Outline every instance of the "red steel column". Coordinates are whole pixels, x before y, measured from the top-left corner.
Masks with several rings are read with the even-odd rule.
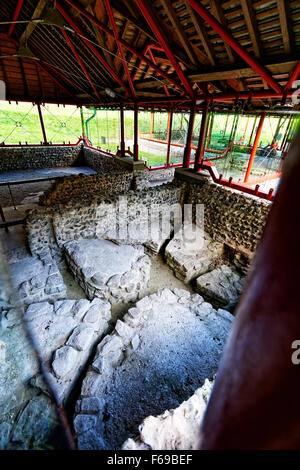
[[[170,154],[171,145],[172,131],[173,113],[173,109],[171,109],[169,114],[168,117],[167,137],[167,155],[166,162],[167,166],[169,166]]]
[[[124,120],[124,108],[122,102],[120,105],[120,139],[121,137],[120,144],[121,156],[124,157],[125,157],[125,139]]]
[[[300,133],[292,145],[282,177],[251,269],[247,281],[219,367],[213,391],[209,401],[202,425],[200,448],[212,450],[216,449],[244,449],[269,450],[300,449],[300,366],[299,362],[300,318],[299,312],[300,298],[299,280],[300,250],[299,238],[300,228],[300,194],[299,190],[300,170]]]
[[[134,161],[138,161],[138,106],[136,102],[134,104],[134,143],[133,148],[134,158],[133,156]]]
[[[203,158],[204,153],[205,143],[206,134],[208,119],[209,101],[207,98],[205,101],[203,110],[202,115],[201,124],[198,143],[197,149],[195,154],[195,158],[194,169],[196,172],[199,171],[201,162]]]
[[[249,179],[251,171],[255,157],[261,134],[263,126],[266,113],[262,113],[254,142],[249,160],[247,170],[245,176],[244,182],[247,182]]]
[[[191,146],[193,130],[195,117],[196,105],[196,101],[197,100],[193,99],[191,108],[188,128],[187,137],[184,151],[183,162],[183,168],[189,168],[190,162]]]
[[[44,144],[48,144],[47,139],[44,123],[41,109],[40,104],[41,103],[37,103],[38,112],[41,126],[43,136]]]

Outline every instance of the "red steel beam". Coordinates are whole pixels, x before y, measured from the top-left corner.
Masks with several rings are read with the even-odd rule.
[[[56,2],[56,7],[75,32],[80,35],[81,39],[92,52],[99,61],[110,74],[120,85],[124,90],[127,96],[130,93],[127,87],[124,83],[119,77],[116,73],[105,60],[91,42],[86,39],[84,33],[70,16],[63,8],[57,0]]]
[[[287,91],[291,89],[293,85],[293,82],[297,80],[299,76],[300,72],[300,60],[299,60],[290,77],[284,89],[284,91]]]
[[[62,28],[61,27],[61,31],[64,37],[72,51],[86,77],[87,78],[95,93],[100,102],[102,101],[100,96],[93,82],[92,81],[90,76],[87,70],[77,52],[68,35],[66,31]]]
[[[11,36],[15,27],[15,22],[16,22],[18,18],[24,2],[24,0],[18,0],[18,2],[15,10],[13,15],[12,22],[9,28],[8,32],[8,36]]]
[[[194,99],[190,110],[190,114],[186,142],[184,151],[183,162],[183,167],[185,168],[189,168],[190,164],[191,147],[192,139],[194,124],[196,108],[196,102]]]
[[[154,69],[158,74],[167,80],[177,88],[182,91],[184,91],[184,87],[176,81],[165,72],[152,62],[148,59],[140,52],[133,47],[125,41],[119,37],[120,44],[133,54],[146,63],[150,67]],[[82,7],[72,0],[64,0],[71,6],[88,19],[100,29],[104,31],[108,36],[115,37],[112,31],[93,16],[86,11]]]
[[[160,44],[164,50],[170,62],[174,68],[178,76],[182,82],[187,93],[191,97],[193,97],[194,93],[191,85],[188,79],[185,75],[177,61],[171,49],[168,44],[164,34],[159,24],[152,14],[145,1],[146,0],[136,0],[136,2],[154,34]]]
[[[209,100],[207,99],[206,98],[204,108],[202,112],[201,126],[199,136],[198,145],[197,149],[195,153],[195,161],[194,168],[196,172],[199,170],[200,164],[203,158],[205,145],[205,141],[207,126],[208,116],[209,104]]]
[[[235,50],[242,59],[249,64],[251,68],[257,72],[269,85],[272,88],[278,93],[282,93],[282,90],[278,83],[274,80],[271,74],[252,56],[241,46],[227,29],[221,24],[203,7],[199,1],[195,0],[187,0],[188,2],[201,17],[210,25],[231,48]]]
[[[170,156],[171,143],[172,135],[173,116],[173,109],[171,109],[169,114],[168,116],[167,135],[167,155],[166,162],[167,166],[169,166]]]
[[[300,134],[289,153],[288,161],[264,229],[245,287],[219,367],[215,384],[202,423],[200,449],[221,450],[277,450],[300,449],[300,407],[299,392],[300,388],[299,357],[300,322],[299,309],[300,301],[299,278],[300,252],[299,238],[300,228],[300,194],[299,190],[300,170]]]
[[[131,94],[134,99],[136,98],[136,95],[127,63],[123,48],[119,40],[119,34],[116,25],[112,10],[110,5],[109,0],[104,0],[105,2],[106,8],[109,18],[113,31],[114,35],[122,60],[123,65],[127,78],[131,90]]]
[[[256,154],[257,149],[263,126],[266,114],[267,113],[262,113],[259,124],[254,142],[250,156],[245,176],[244,183],[247,183],[249,179],[252,168]]]

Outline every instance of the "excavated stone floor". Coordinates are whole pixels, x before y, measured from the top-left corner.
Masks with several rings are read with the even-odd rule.
[[[216,372],[225,341],[232,323],[232,315],[224,310],[217,311],[200,296],[181,289],[162,289],[156,293],[142,299],[124,316],[123,321],[118,320],[114,332],[104,338],[99,345],[91,367],[83,382],[74,420],[74,427],[80,449],[119,449],[126,438],[136,436],[139,423],[150,414],[158,414],[167,409],[176,407],[183,401],[189,398],[204,382],[206,378],[212,378]]]

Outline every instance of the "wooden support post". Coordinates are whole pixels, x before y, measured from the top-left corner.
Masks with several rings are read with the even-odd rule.
[[[183,159],[183,168],[189,168],[190,163],[191,147],[192,137],[194,124],[196,107],[196,101],[197,100],[193,99],[190,111],[190,115],[188,129]]]
[[[138,106],[136,101],[134,104],[134,144],[133,148],[134,158],[133,156],[134,161],[138,161]]]
[[[125,138],[124,119],[124,107],[122,103],[120,105],[120,145],[121,157],[125,157]]]
[[[257,149],[259,142],[263,126],[266,113],[262,113],[254,142],[250,156],[247,169],[246,172],[244,182],[246,183],[249,179],[252,168],[256,154]]]
[[[173,114],[173,110],[172,108],[168,116],[168,120],[167,135],[167,155],[166,162],[167,166],[169,166],[170,156],[171,142],[172,136],[172,132]]]
[[[44,123],[41,108],[40,103],[37,103],[38,112],[39,116],[40,123],[42,131],[43,138],[43,142],[46,146],[48,144],[47,139]]]
[[[86,139],[87,137],[85,126],[83,111],[82,106],[80,108],[81,123],[82,129],[82,135],[83,139]]]
[[[206,99],[204,105],[204,107],[202,113],[201,125],[200,130],[198,144],[195,156],[194,170],[197,172],[199,171],[201,162],[203,158],[204,152],[206,135],[208,120],[208,115],[209,103],[208,99]]]

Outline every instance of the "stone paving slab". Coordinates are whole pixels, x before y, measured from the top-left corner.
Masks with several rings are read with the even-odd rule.
[[[202,237],[194,244],[191,251],[189,244],[186,244],[183,239],[180,239],[175,236],[168,244],[165,251],[165,258],[167,263],[174,272],[175,276],[186,283],[214,268],[216,264],[223,254],[223,244],[212,240],[212,239],[208,234],[204,233]],[[193,223],[188,227],[187,236],[191,239],[193,238],[192,234],[195,233],[196,227]]]
[[[175,408],[194,393],[204,383],[206,378],[212,378],[216,372],[226,338],[230,329],[233,317],[229,312],[222,310],[217,311],[198,294],[191,295],[188,291],[181,289],[161,289],[156,293],[144,298],[137,302],[135,307],[128,310],[122,321],[118,320],[114,332],[104,338],[97,347],[97,351],[91,366],[83,382],[79,399],[76,405],[74,424],[79,449],[118,449],[128,437],[135,437],[138,432],[138,426],[148,415],[157,415],[168,409]]]
[[[106,300],[113,304],[120,302],[125,302],[134,301],[141,297],[148,286],[150,278],[150,260],[148,256],[144,254],[144,249],[142,246],[118,245],[110,241],[102,239],[85,239],[77,242],[69,242],[64,245],[67,262],[72,272],[89,299],[96,297]]]
[[[50,379],[60,401],[65,401],[84,367],[90,355],[95,344],[100,341],[102,336],[106,331],[111,317],[110,304],[99,299],[95,299],[91,302],[85,299],[77,300],[69,300],[57,301],[53,304],[46,302],[32,304],[26,309],[25,320],[36,342]],[[32,378],[32,385],[40,387],[45,391],[39,375]]]
[[[200,294],[204,296],[206,300],[212,303],[216,308],[220,307],[232,310],[236,305],[242,292],[245,278],[241,276],[234,270],[230,267],[226,265],[223,265],[218,268],[197,278],[196,283],[196,289]]]
[[[153,416],[147,417],[139,427],[139,435],[134,439],[129,439],[124,442],[121,450],[198,450],[200,439],[200,427],[213,385],[213,381],[206,379],[204,385],[196,391],[192,397],[185,401],[177,408],[171,410],[167,410],[162,414],[155,417]]]

